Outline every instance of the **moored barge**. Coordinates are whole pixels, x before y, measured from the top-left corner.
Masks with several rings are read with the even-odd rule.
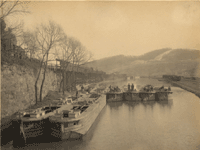
[[[121,92],[107,92],[106,95],[106,101],[108,102],[121,101],[123,100],[123,93]]]
[[[136,89],[135,90],[133,85],[132,85],[131,89],[129,84],[128,86],[128,90],[127,90],[123,92],[109,92],[106,94],[108,103],[109,102],[112,101],[159,101],[168,100],[168,95],[171,94],[172,94],[170,86],[168,89],[164,88],[164,86],[160,87],[154,87],[150,85],[147,85],[142,88],[138,91]]]
[[[97,95],[93,97],[92,95],[84,95],[80,98],[79,99],[76,104],[75,103],[71,109],[67,109],[59,112],[59,110],[53,117],[52,115],[49,119],[52,125],[51,128],[51,136],[52,136],[60,140],[71,139],[78,139],[82,138],[82,136],[86,134],[92,125],[99,114],[106,104],[106,96],[102,94],[103,95]]]
[[[13,139],[13,147],[22,147],[26,145],[28,143],[43,142],[45,138],[46,139],[47,139],[49,132],[49,117],[55,114],[55,111],[58,110],[68,109],[72,106],[71,105],[67,105],[70,100],[71,102],[71,99],[66,99],[68,100],[61,101],[55,100],[58,102],[55,104],[50,104],[47,106],[42,107],[35,109],[31,109],[19,112],[18,112],[14,121],[15,125],[15,131]]]

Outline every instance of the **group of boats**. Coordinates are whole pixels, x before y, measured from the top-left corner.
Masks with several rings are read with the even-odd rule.
[[[72,97],[61,98],[57,100],[52,101],[52,103],[47,106],[42,107],[35,109],[31,109],[23,111],[18,113],[16,117],[16,129],[14,134],[13,147],[20,147],[25,145],[33,139],[41,140],[46,138],[47,139],[55,140],[74,139],[81,139],[83,135],[87,133],[90,128],[99,114],[106,104],[106,101],[122,101],[126,100],[130,101],[145,100],[165,100],[169,97],[167,96],[172,93],[170,88],[166,89],[164,86],[159,88],[154,87],[150,85],[145,86],[139,91],[135,90],[132,84],[131,89],[129,84],[128,90],[123,90],[118,87],[113,87],[111,86],[108,88],[97,90],[99,92],[90,93],[86,92],[85,94],[83,93],[76,99],[72,99]],[[110,91],[105,91],[110,89]]]
[[[127,87],[127,85],[123,86],[123,89],[116,91],[111,90],[106,94],[108,103],[110,101],[152,101],[159,101],[168,100],[168,95],[171,94],[172,94],[171,89],[171,87],[166,88],[166,87],[163,86],[159,87],[154,87],[151,85],[147,85],[138,90],[135,87],[134,89],[134,84],[130,85],[129,83]]]
[[[17,114],[16,119],[17,124],[18,124],[16,132],[14,135],[15,137],[13,141],[13,147],[19,147],[24,146],[28,143],[32,143],[36,139],[41,139],[47,138],[52,140],[75,139],[80,139],[88,131],[99,114],[106,104],[106,99],[105,95],[101,94],[83,94],[77,99],[72,101],[72,98],[68,98],[56,100],[51,105],[31,110],[24,111]]]

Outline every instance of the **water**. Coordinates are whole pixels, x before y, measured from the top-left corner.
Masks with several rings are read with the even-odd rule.
[[[169,102],[122,102],[108,103],[100,114],[92,127],[83,139],[79,141],[64,141],[55,143],[41,144],[30,146],[26,149],[52,149],[63,150],[65,149],[72,150],[139,150],[187,150],[200,149],[200,99],[193,94],[181,89],[177,87],[172,87],[173,94],[171,96]],[[153,79],[139,79],[136,81],[129,81],[129,83],[135,83],[139,85],[151,84],[161,86],[163,85],[168,86],[165,82],[165,84]],[[120,82],[119,85],[128,84]]]

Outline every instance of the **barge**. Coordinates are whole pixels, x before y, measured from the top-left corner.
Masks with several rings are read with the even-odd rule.
[[[99,114],[106,104],[106,96],[102,94],[102,95],[93,94],[91,95],[84,95],[75,103],[74,103],[72,108],[70,109],[66,109],[62,111],[58,111],[55,115],[50,117],[49,119],[51,123],[51,136],[52,136],[57,139],[61,140],[78,139],[82,138],[82,136],[86,134],[92,125]]]
[[[15,132],[13,138],[13,147],[22,147],[29,143],[42,142],[45,140],[43,139],[48,139],[49,131],[49,117],[55,114],[56,110],[58,110],[60,111],[64,109],[68,109],[72,106],[67,104],[73,100],[69,99],[65,99],[67,100],[59,100],[61,101],[55,100],[58,102],[55,104],[51,104],[47,106],[42,107],[35,109],[31,109],[23,111],[17,113],[16,118],[15,118],[13,123],[15,124]]]
[[[128,90],[127,90],[123,92],[110,92],[106,93],[106,97],[108,102],[117,101],[159,101],[168,100],[168,95],[171,94],[172,94],[170,86],[168,89],[164,88],[164,86],[160,87],[154,87],[150,85],[147,85],[142,88],[138,91],[137,92],[135,88],[134,90],[134,85],[131,89],[129,84],[128,86]]]
[[[106,101],[108,102],[121,101],[123,100],[123,93],[121,92],[107,92],[106,95]]]
[[[110,84],[109,89],[109,90],[106,94],[106,100],[107,102],[122,101],[123,99],[123,93],[121,89],[117,86],[116,87],[112,87]]]
[[[166,100],[168,100],[169,96],[169,94],[172,94],[174,92],[171,92],[171,87],[165,88],[164,87],[164,86],[160,87],[155,87],[154,89],[156,92],[156,99],[161,101]]]

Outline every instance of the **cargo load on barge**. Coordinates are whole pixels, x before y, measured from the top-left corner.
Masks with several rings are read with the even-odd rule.
[[[118,86],[114,87],[110,85],[109,88],[109,92],[106,93],[106,99],[108,102],[113,101],[122,101],[123,97],[123,95],[122,91]]]

